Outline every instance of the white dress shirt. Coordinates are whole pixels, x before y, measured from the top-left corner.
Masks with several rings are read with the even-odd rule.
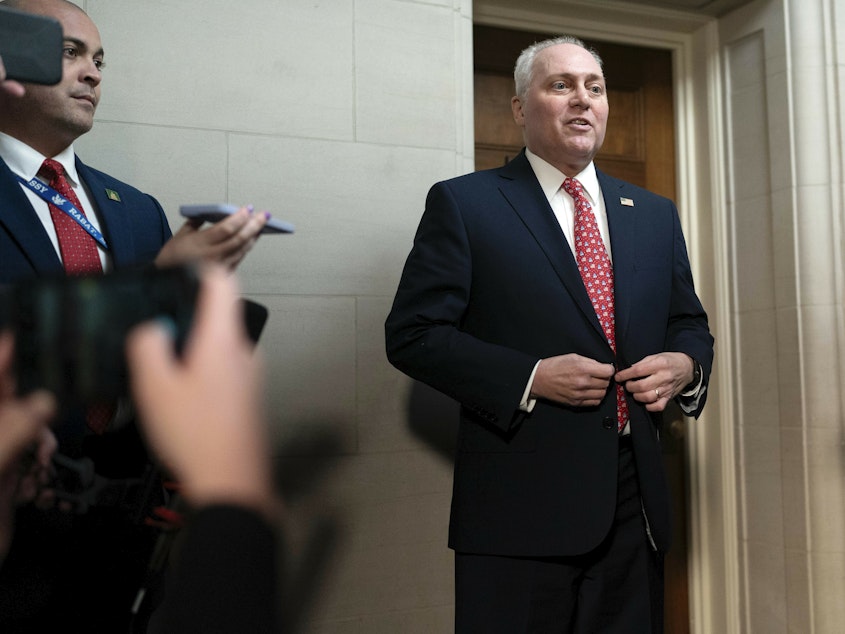
[[[526,149],[526,156],[551,207],[574,256],[574,232],[575,212],[574,199],[561,188],[566,177],[563,173],[543,159]],[[590,162],[588,166],[573,178],[580,182],[589,201],[608,255],[612,264],[612,258],[606,209],[598,180],[594,163]],[[705,391],[701,390],[703,379],[694,388],[680,394],[679,403],[684,412],[693,412]],[[539,362],[538,361],[531,373],[519,407],[521,411],[532,412],[537,400],[529,397]],[[625,433],[630,433],[626,426]]]
[[[526,149],[526,156],[551,207],[574,255],[574,230],[575,214],[574,199],[562,189],[562,184],[567,176],[543,159]],[[589,201],[607,251],[612,263],[607,216],[604,201],[596,174],[594,163],[590,163],[584,170],[574,177],[580,182]]]
[[[526,156],[551,207],[572,252],[575,257],[574,240],[574,232],[575,210],[574,199],[561,188],[566,175],[543,159],[526,149]],[[590,162],[584,170],[574,177],[580,182],[590,203],[607,252],[612,263],[607,216],[603,198],[596,174],[594,163]],[[539,362],[538,361],[531,373],[519,407],[521,411],[532,412],[537,400],[529,397]]]

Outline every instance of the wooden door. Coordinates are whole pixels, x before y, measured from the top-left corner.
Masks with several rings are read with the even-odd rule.
[[[667,51],[592,41],[587,41],[603,58],[610,110],[605,142],[594,162],[605,172],[675,200],[675,152],[671,54]],[[514,93],[513,68],[520,51],[532,43],[556,35],[512,30],[476,25],[474,29],[475,141],[476,170],[502,166],[523,148],[521,130],[512,120],[510,101]],[[683,440],[684,420],[675,407],[666,417],[668,433],[663,434],[663,451],[673,497],[674,527],[673,546],[666,560],[666,634],[688,634],[690,630],[687,573],[688,539],[686,457]]]

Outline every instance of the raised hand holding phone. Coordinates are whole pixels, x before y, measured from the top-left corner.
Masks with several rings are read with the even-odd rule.
[[[199,261],[220,264],[233,271],[254,245],[271,216],[265,212],[255,212],[252,205],[235,209],[233,213],[222,213],[218,221],[210,226],[203,226],[206,219],[199,217],[189,218],[162,248],[155,260],[156,266],[164,267]]]
[[[183,205],[180,208],[181,215],[189,219],[200,220],[208,222],[215,223],[229,216],[238,212],[240,208],[234,205],[226,203],[216,203],[212,204],[205,204]],[[268,216],[267,221],[261,233],[265,234],[270,233],[294,233],[295,227],[290,223]]]
[[[194,504],[233,503],[251,507],[271,515],[278,508],[272,491],[263,404],[263,364],[247,337],[238,300],[239,295],[235,279],[215,267],[204,272],[193,326],[181,357],[174,353],[169,331],[154,322],[137,327],[128,337],[127,350],[135,399],[148,440],[161,459],[180,481],[186,498]]]

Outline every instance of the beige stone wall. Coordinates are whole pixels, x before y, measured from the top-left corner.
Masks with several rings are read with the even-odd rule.
[[[260,344],[269,372],[267,394],[280,482],[291,504],[287,520],[289,603],[301,632],[448,632],[452,626],[452,556],[446,545],[451,479],[451,459],[425,438],[428,421],[409,416],[410,382],[388,365],[384,355],[383,326],[430,184],[472,169],[471,12],[469,0],[79,0],[100,28],[107,62],[95,130],[78,142],[77,151],[84,160],[157,196],[176,229],[179,204],[222,201],[251,203],[297,225],[296,235],[263,237],[240,269],[244,291],[270,308],[270,318]]]
[[[246,0],[239,2],[187,0],[78,0],[100,26],[108,64],[95,130],[77,144],[83,159],[156,195],[178,227],[178,204],[205,201],[250,202],[298,225],[297,235],[263,238],[240,270],[245,291],[272,309],[260,347],[269,364],[268,398],[280,479],[289,500],[287,572],[299,630],[318,633],[449,632],[452,620],[452,557],[445,544],[451,486],[450,446],[454,405],[413,384],[389,367],[383,354],[382,325],[430,183],[472,169],[471,0]],[[679,108],[680,204],[699,283],[719,340],[714,390],[704,418],[690,433],[692,530],[691,595],[694,632],[839,632],[845,619],[845,460],[843,434],[845,345],[843,211],[845,0],[758,0],[716,21],[660,8],[632,18],[630,2],[555,0],[512,3],[478,0],[487,23],[536,29],[538,24],[592,36],[670,48],[675,52]]]
[[[725,210],[731,230],[731,310],[734,342],[733,373],[736,383],[736,456],[742,627],[743,632],[840,632],[845,616],[845,454],[843,450],[843,313],[842,104],[837,82],[841,81],[843,11],[842,0],[803,0],[799,2],[757,1],[724,22],[720,34],[725,73],[727,206]]]

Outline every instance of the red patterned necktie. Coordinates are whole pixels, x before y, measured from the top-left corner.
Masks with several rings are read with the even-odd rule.
[[[60,251],[65,271],[69,275],[102,273],[102,267],[96,241],[73,219],[55,205],[49,204],[49,208],[58,239]],[[46,159],[43,163],[39,173],[50,179],[48,185],[72,204],[81,214],[86,215],[78,198],[66,178],[63,166],[58,162],[52,159]]]
[[[590,204],[584,193],[581,183],[574,178],[566,178],[561,188],[574,199],[575,214],[574,237],[577,264],[590,299],[608,342],[614,353],[616,352],[614,290],[613,269]],[[627,403],[622,385],[616,384],[618,432],[623,432],[629,417]]]
[[[73,219],[55,205],[48,204],[51,216],[56,232],[65,273],[69,275],[96,274],[103,272],[96,241]],[[52,159],[45,159],[39,173],[49,180],[48,184],[61,196],[68,200],[79,212],[85,215],[85,211],[65,176],[64,168],[60,163]],[[97,434],[105,433],[116,409],[113,404],[100,403],[87,406],[86,421],[89,428]]]

